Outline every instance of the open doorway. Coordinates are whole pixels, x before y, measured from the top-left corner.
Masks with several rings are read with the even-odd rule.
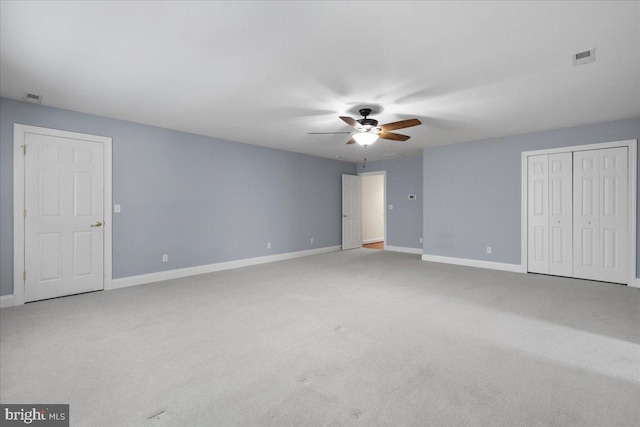
[[[362,236],[363,248],[383,250],[386,239],[386,226],[385,209],[386,197],[385,193],[386,183],[386,171],[377,171],[358,174],[362,177]]]

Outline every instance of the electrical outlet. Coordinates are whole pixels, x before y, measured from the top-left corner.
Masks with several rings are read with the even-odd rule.
[[[162,257],[162,262],[164,263],[168,262],[168,254],[163,254]]]
[[[310,238],[310,244],[314,244],[314,238],[312,238],[314,237]]]
[[[267,248],[270,249],[271,249],[271,242],[268,242],[267,244]]]
[[[388,207],[389,210],[393,210],[394,208],[392,204],[389,204]]]
[[[492,252],[492,248],[488,246],[487,248],[486,246],[486,252],[487,254],[491,254]]]
[[[423,243],[423,237],[420,237],[419,242],[422,243]]]

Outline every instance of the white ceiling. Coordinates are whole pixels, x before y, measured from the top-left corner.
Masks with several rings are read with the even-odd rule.
[[[357,107],[373,106],[381,123],[417,117],[425,124],[398,132],[413,136],[408,142],[379,141],[367,149],[367,160],[377,160],[390,153],[414,154],[424,147],[638,116],[640,115],[640,2],[156,2],[0,2],[0,95],[21,100],[26,91],[44,95],[42,104],[220,138],[332,158],[338,155],[349,161],[362,161],[363,148],[345,144],[349,135],[307,135],[307,132],[349,131],[337,116],[345,114],[357,117]],[[572,53],[596,47],[596,63],[574,68]]]

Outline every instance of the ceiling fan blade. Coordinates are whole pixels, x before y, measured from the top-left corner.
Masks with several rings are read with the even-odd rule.
[[[350,134],[353,132],[310,132],[306,134]]]
[[[356,120],[350,117],[346,116],[339,116],[340,120],[341,119],[350,126],[354,127],[355,129],[362,130],[364,129]]]
[[[386,124],[380,126],[380,127],[383,131],[387,131],[400,129],[419,125],[421,124],[421,121],[417,119],[409,119],[407,120],[399,121]]]
[[[409,136],[395,133],[382,131],[379,135],[379,138],[397,141],[405,141],[407,140],[411,137]]]
[[[356,143],[355,139],[351,138],[347,143],[347,145]]]

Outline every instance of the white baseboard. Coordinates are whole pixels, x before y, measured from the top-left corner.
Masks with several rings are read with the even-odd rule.
[[[378,238],[368,239],[363,239],[363,244],[367,244],[374,243],[383,242],[384,240],[383,236]]]
[[[526,272],[522,266],[517,264],[512,264],[470,259],[439,256],[434,255],[422,254],[422,260],[426,261],[467,266],[488,269],[522,273]]]
[[[14,303],[13,302],[13,295],[7,295],[3,296],[0,296],[0,308],[2,308],[13,307]]]
[[[422,254],[423,250],[420,248],[416,248],[404,247],[385,245],[383,250],[389,251],[406,253],[417,254]]]
[[[113,279],[110,289],[115,289],[155,282],[174,279],[213,272],[238,268],[279,261],[320,254],[341,250],[341,246],[331,246],[322,248],[258,257],[217,263],[152,273],[115,279]]]

